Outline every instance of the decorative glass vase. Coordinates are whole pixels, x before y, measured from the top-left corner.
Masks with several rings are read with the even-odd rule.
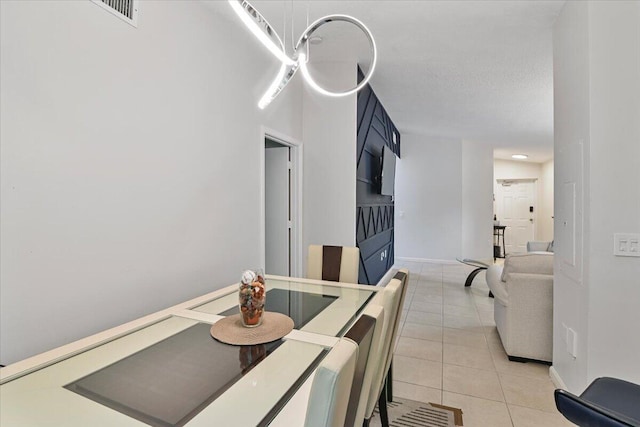
[[[263,271],[259,269],[255,271],[248,270],[243,273],[239,288],[239,307],[243,324],[246,327],[255,327],[260,325],[262,321],[262,317],[266,298],[266,289]]]

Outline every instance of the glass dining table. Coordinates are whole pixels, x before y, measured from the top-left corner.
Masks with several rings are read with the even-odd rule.
[[[0,370],[0,425],[129,426],[182,426],[219,425],[250,426],[267,425],[287,403],[289,399],[354,322],[380,287],[273,276],[267,276],[266,310],[286,314],[294,320],[294,330],[283,338],[269,343],[249,346],[233,346],[216,341],[210,334],[211,325],[227,316],[238,313],[238,286],[232,285],[102,333],[70,344]]]

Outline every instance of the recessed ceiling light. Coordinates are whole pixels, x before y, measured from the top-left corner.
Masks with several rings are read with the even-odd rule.
[[[515,159],[523,160],[528,158],[528,155],[522,154],[515,154],[511,156],[514,160]]]

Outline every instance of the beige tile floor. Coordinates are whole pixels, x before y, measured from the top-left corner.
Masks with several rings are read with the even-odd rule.
[[[553,397],[554,386],[549,377],[548,366],[540,364],[510,362],[505,354],[493,320],[493,299],[489,298],[484,272],[477,275],[471,288],[464,288],[464,281],[473,268],[460,264],[444,264],[409,262],[397,262],[395,267],[409,268],[410,280],[402,315],[398,339],[394,354],[393,391],[395,396],[417,401],[437,403],[462,408],[465,427],[521,427],[534,426],[541,427],[573,426],[555,408]]]

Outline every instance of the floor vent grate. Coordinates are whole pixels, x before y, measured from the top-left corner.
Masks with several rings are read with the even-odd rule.
[[[456,426],[454,413],[450,410],[438,408],[429,404],[402,399],[397,399],[387,404],[390,427],[452,427]],[[377,406],[374,412],[375,416],[371,421],[371,427],[376,427],[380,425],[380,420]]]
[[[453,426],[453,414],[449,411],[431,407],[424,407],[424,406],[416,409],[401,416],[389,424],[393,427],[448,427]]]

